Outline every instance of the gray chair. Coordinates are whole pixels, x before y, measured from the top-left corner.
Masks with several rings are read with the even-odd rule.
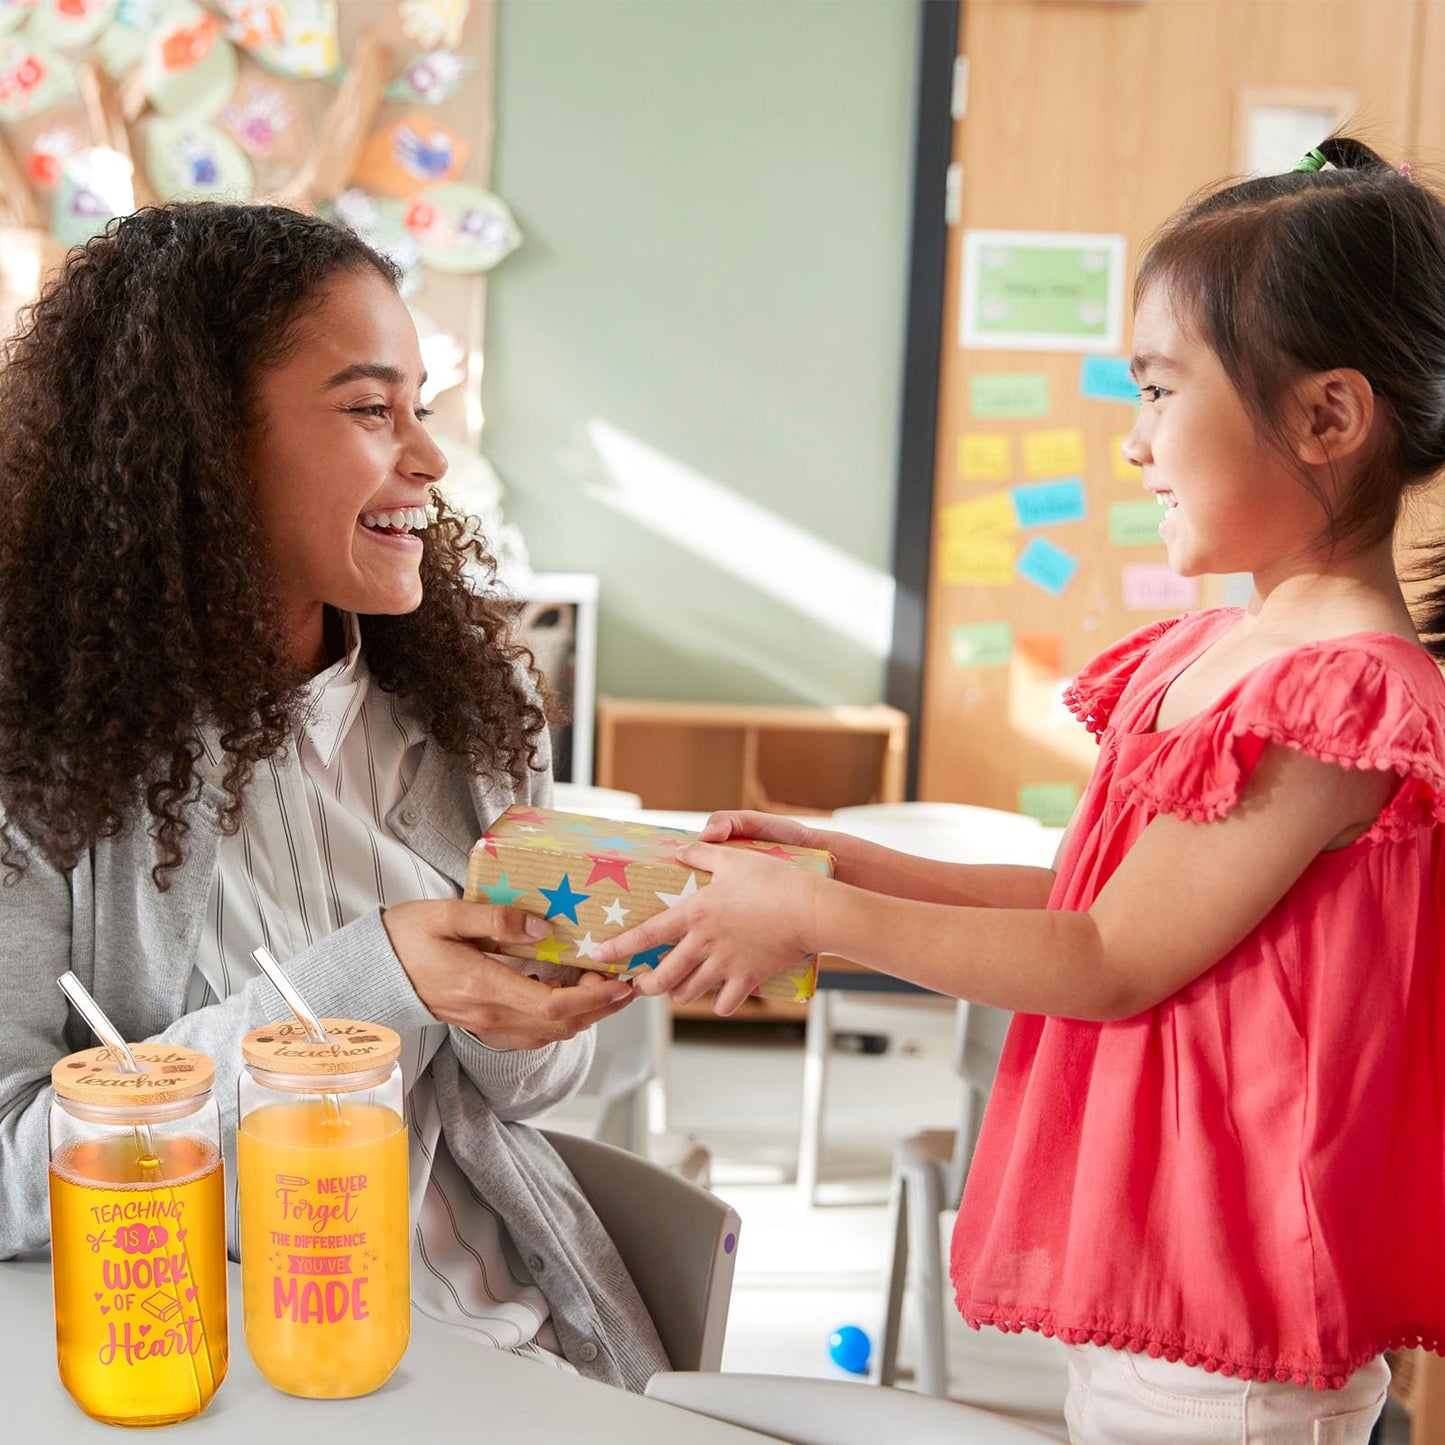
[[[731,1207],[704,1189],[629,1151],[582,1136],[555,1131],[542,1131],[569,1169],[616,1245],[652,1317],[670,1361],[677,1369],[716,1370],[721,1361],[741,1219]]]
[[[647,1396],[798,1445],[878,1445],[879,1441],[896,1440],[912,1445],[1032,1445],[1051,1437],[1013,1420],[973,1406],[931,1399],[909,1392],[863,1386],[852,1382],[752,1374],[658,1373],[647,1383]]]
[[[914,1384],[921,1394],[942,1397],[948,1395],[945,1347],[945,1312],[949,1299],[938,1229],[940,1214],[958,1204],[1011,1015],[1007,1012],[961,1001],[956,1014],[953,1063],[964,1084],[960,1120],[955,1131],[922,1131],[902,1140],[895,1150],[890,1193],[891,1255],[883,1326],[879,1335],[878,1382],[886,1387],[895,1383],[905,1285],[912,1283],[918,1358]]]

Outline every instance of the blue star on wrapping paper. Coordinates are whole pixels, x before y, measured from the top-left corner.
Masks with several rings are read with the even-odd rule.
[[[482,891],[485,892],[491,904],[506,907],[513,907],[517,899],[525,893],[526,889],[511,888],[506,871],[503,871],[495,885],[490,886],[482,885]]]
[[[636,953],[632,956],[629,962],[629,971],[638,968],[644,968],[655,969],[660,963],[664,955],[672,950],[673,945],[665,944],[650,950]]]
[[[633,849],[639,846],[638,840],[613,836],[608,838],[596,840],[593,851],[598,852],[616,851],[620,849]]]
[[[538,891],[549,901],[549,908],[545,915],[546,921],[564,915],[571,923],[578,924],[577,907],[581,902],[587,901],[590,895],[574,891],[570,883],[569,875],[564,874],[556,889],[539,888]]]

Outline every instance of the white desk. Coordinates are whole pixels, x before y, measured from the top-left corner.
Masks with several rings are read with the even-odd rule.
[[[648,1445],[743,1445],[773,1438],[558,1371],[473,1342],[414,1312],[410,1350],[388,1383],[372,1395],[341,1401],[301,1400],[275,1391],[261,1379],[247,1352],[240,1323],[239,1266],[231,1266],[231,1347],[229,1373],[208,1409],[197,1418],[169,1428],[165,1437],[244,1445],[316,1435],[354,1445],[401,1445],[411,1441],[484,1440],[496,1445],[548,1445],[576,1441],[592,1445]],[[56,1371],[53,1306],[48,1259],[0,1262],[0,1391],[5,1401],[0,1440],[40,1442],[117,1442],[119,1431],[86,1418],[64,1390]]]

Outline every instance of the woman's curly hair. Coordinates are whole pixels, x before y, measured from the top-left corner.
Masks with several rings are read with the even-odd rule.
[[[321,304],[329,279],[370,267],[396,284],[396,268],[347,230],[286,208],[202,203],[151,207],[120,220],[69,257],[62,276],[24,316],[0,371],[0,490],[8,513],[0,541],[0,862],[19,871],[31,850],[69,870],[95,841],[145,820],[159,846],[158,887],[182,861],[191,805],[201,793],[199,728],[214,727],[225,753],[223,831],[239,826],[243,794],[258,762],[284,750],[299,719],[304,669],[289,655],[245,462],[254,379],[286,354],[299,319]],[[361,619],[367,661],[378,685],[401,696],[439,744],[482,774],[519,780],[538,763],[543,712],[525,677],[531,656],[512,634],[513,607],[478,594],[462,577],[469,559],[490,582],[496,566],[465,520],[437,498],[436,517],[423,534],[423,602],[412,614]]]

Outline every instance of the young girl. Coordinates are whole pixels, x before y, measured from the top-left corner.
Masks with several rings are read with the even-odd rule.
[[[1162,505],[1161,537],[1180,574],[1252,572],[1252,603],[1146,627],[1089,663],[1065,696],[1101,744],[1097,769],[1051,870],[945,866],[757,813],[714,815],[704,837],[754,836],[829,848],[839,860],[836,880],[813,879],[756,854],[697,844],[679,856],[714,876],[692,899],[599,949],[599,962],[670,942],[675,947],[637,990],[690,1000],[717,986],[720,1013],[801,950],[837,953],[940,991],[1016,1011],[955,1229],[952,1278],[967,1322],[1056,1335],[1070,1345],[1069,1425],[1073,1441],[1365,1441],[1382,1406],[1390,1347],[1445,1347],[1445,683],[1430,653],[1445,658],[1445,558],[1436,559],[1418,636],[1393,568],[1392,533],[1403,495],[1445,466],[1445,206],[1360,144],[1337,137],[1291,173],[1225,188],[1181,213],[1146,254],[1137,282],[1133,364],[1142,409],[1123,450]]]
[[[401,1032],[414,1237],[412,1287],[417,1306],[483,1343],[638,1390],[665,1359],[649,1317],[600,1224],[544,1137],[515,1125],[576,1089],[592,1058],[591,1024],[623,1005],[630,990],[600,977],[550,990],[480,952],[481,940],[525,937],[523,914],[460,900],[470,844],[510,802],[550,799],[546,730],[506,608],[467,587],[462,565],[491,561],[435,491],[447,461],[426,430],[419,342],[390,263],[341,228],[282,208],[196,204],[142,209],[88,243],[29,315],[0,375],[0,488],[6,500],[0,571],[0,1259],[48,1243],[46,1129],[52,1064],[89,1040],[55,982],[73,967],[128,1039],[184,1043],[210,1054],[231,1153],[241,1035],[285,1012],[250,953],[268,945],[318,1014],[376,1020]]]

